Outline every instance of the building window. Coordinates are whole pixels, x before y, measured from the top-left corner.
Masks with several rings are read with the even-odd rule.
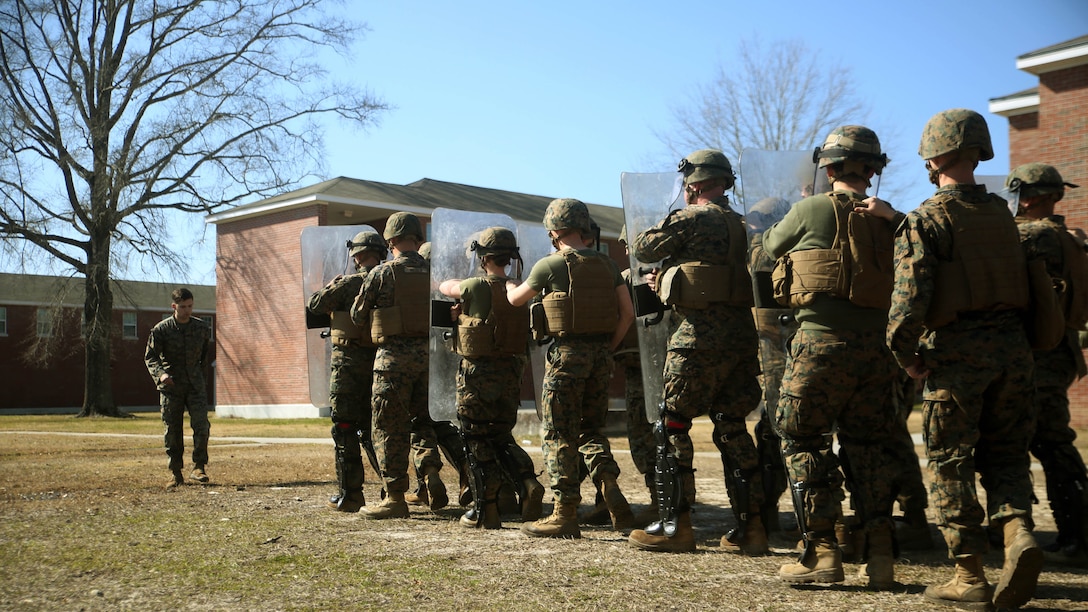
[[[46,308],[38,308],[36,318],[36,331],[38,337],[51,337],[52,335],[53,320],[51,310]]]
[[[7,312],[6,307],[0,307],[0,336],[7,336]]]
[[[137,339],[137,312],[123,312],[123,333],[122,337],[125,339]]]

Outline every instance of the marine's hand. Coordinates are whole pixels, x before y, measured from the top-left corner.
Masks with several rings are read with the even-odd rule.
[[[924,380],[930,374],[930,370],[925,366],[921,356],[915,355],[914,361],[906,366],[904,369],[911,378],[917,380]]]
[[[867,205],[855,207],[854,211],[863,214],[869,214],[890,221],[894,218],[895,211],[888,202],[875,197],[869,197],[862,201]]]

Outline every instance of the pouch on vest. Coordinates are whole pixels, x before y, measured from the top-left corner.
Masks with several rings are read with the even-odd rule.
[[[851,211],[847,218],[851,264],[849,284],[849,300],[858,306],[886,310],[890,308],[894,279],[893,247],[894,237],[888,223],[882,219]]]
[[[404,330],[402,324],[401,311],[398,305],[384,308],[372,310],[371,330],[372,336],[377,344],[382,344],[392,337],[402,334]]]
[[[543,342],[550,337],[548,333],[545,306],[541,301],[536,301],[531,304],[530,309],[530,326],[533,340],[537,342]]]
[[[1026,321],[1026,329],[1032,349],[1039,351],[1048,351],[1056,347],[1065,335],[1065,322],[1053,281],[1046,268],[1045,261],[1041,258],[1034,258],[1028,264],[1028,277],[1030,293],[1030,308]]]
[[[1060,230],[1059,234],[1063,253],[1063,267],[1062,274],[1065,286],[1060,299],[1067,329],[1082,330],[1088,322],[1088,256],[1075,238],[1066,231]]]
[[[733,280],[730,266],[689,262],[670,267],[661,276],[658,283],[662,302],[668,305],[694,309],[707,309],[711,303],[731,303],[733,295],[731,289]],[[749,285],[751,279],[744,279],[745,286]]]
[[[495,354],[494,347],[495,341],[494,337],[495,327],[489,324],[483,319],[461,315],[457,322],[455,351],[460,355],[471,358],[478,357],[487,357]]]

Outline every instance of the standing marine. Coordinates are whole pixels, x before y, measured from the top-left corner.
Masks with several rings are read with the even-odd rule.
[[[315,314],[328,314],[331,322],[330,339],[332,344],[329,386],[332,425],[338,493],[329,500],[329,507],[342,512],[358,512],[365,504],[362,488],[364,480],[363,451],[372,452],[371,431],[371,397],[376,346],[371,336],[369,322],[358,326],[352,321],[349,310],[360,291],[367,273],[387,257],[387,246],[383,237],[373,231],[361,231],[346,244],[357,273],[338,276],[309,298],[307,309]]]
[[[896,231],[894,257],[896,267],[886,342],[901,367],[915,380],[925,380],[923,395],[924,438],[931,477],[931,498],[955,571],[949,583],[928,586],[924,597],[930,603],[972,609],[1020,607],[1032,597],[1044,557],[1031,532],[1032,487],[1028,449],[1034,426],[1032,353],[1023,318],[1029,304],[1027,261],[1006,202],[975,182],[974,171],[979,162],[994,158],[987,124],[979,113],[966,109],[952,109],[935,114],[923,128],[919,152],[938,191],[909,214]],[[987,582],[982,561],[990,546],[982,523],[986,519],[1004,534],[1005,562],[996,588]],[[975,473],[986,490],[987,508],[981,506],[976,487]]]
[[[755,445],[744,420],[760,402],[758,340],[751,312],[753,304],[752,285],[747,266],[748,241],[741,217],[731,209],[725,192],[733,186],[735,178],[729,161],[721,151],[708,149],[693,152],[680,162],[679,170],[683,175],[686,205],[635,237],[629,246],[637,260],[648,263],[664,260],[654,282],[662,303],[671,308],[670,331],[664,368],[664,399],[659,421],[655,425],[658,446],[655,472],[660,521],[630,533],[629,542],[639,549],[664,552],[692,552],[697,548],[690,516],[696,493],[693,464],[693,446],[689,433],[694,418],[708,414],[714,426],[713,441],[721,453],[727,489],[738,527],[720,540],[723,549],[753,555],[766,554],[769,542],[759,513],[764,497],[761,471]]]

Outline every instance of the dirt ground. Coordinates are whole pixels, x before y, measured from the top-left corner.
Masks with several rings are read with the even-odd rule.
[[[306,610],[316,609],[461,610],[468,608],[534,610],[928,610],[921,594],[926,585],[948,580],[952,566],[941,543],[936,550],[903,553],[896,570],[901,587],[889,592],[867,592],[850,563],[844,585],[791,588],[775,576],[779,565],[795,560],[794,540],[777,533],[772,539],[772,555],[752,559],[721,551],[718,539],[735,524],[728,506],[720,461],[709,440],[709,423],[698,420],[692,437],[700,441],[696,458],[698,499],[693,516],[699,552],[687,555],[652,554],[632,549],[623,534],[604,527],[582,526],[582,540],[539,540],[522,535],[517,516],[504,517],[504,529],[494,532],[465,529],[456,522],[463,510],[451,506],[436,512],[414,507],[410,520],[373,521],[327,509],[324,502],[334,491],[334,472],[327,424],[318,420],[277,425],[213,418],[210,483],[165,490],[168,475],[157,414],[126,421],[74,420],[64,416],[0,421],[0,610]],[[1046,567],[1033,601],[1024,609],[1088,610],[1088,570]],[[623,474],[619,482],[637,511],[650,498],[625,449],[625,439],[613,441]],[[1045,501],[1035,508],[1038,539],[1046,543],[1054,536],[1041,473],[1035,465],[1036,494]],[[987,576],[996,583],[1002,561],[999,550],[986,556]],[[367,500],[378,500],[378,488],[368,467]],[[782,498],[782,522],[792,523],[790,500]],[[456,490],[456,475],[447,468],[442,472],[451,493]],[[539,447],[531,439],[526,449],[539,462]],[[593,499],[589,483],[582,489],[585,505]]]

